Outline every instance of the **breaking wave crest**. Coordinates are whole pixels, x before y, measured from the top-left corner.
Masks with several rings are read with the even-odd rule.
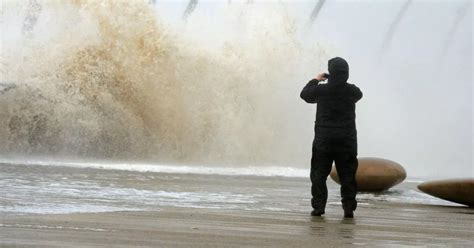
[[[243,5],[223,6],[223,13],[215,18],[234,17],[226,32],[214,35],[219,38],[202,45],[194,37],[201,38],[208,34],[200,32],[199,16],[182,23],[182,27],[165,24],[151,5],[136,1],[74,1],[66,3],[59,0],[29,3],[17,2],[5,2],[1,14],[1,26],[9,34],[2,38],[0,105],[0,153],[73,157],[129,159],[217,164],[287,164],[309,160],[297,145],[302,133],[299,122],[310,122],[311,115],[299,113],[293,109],[299,100],[296,83],[303,84],[308,73],[324,66],[327,56],[321,46],[313,44],[309,46],[300,41],[294,21],[286,13],[284,7],[278,5],[262,10]],[[183,29],[191,33],[183,34]]]

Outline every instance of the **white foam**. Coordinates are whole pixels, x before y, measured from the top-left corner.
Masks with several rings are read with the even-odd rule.
[[[244,194],[225,191],[219,192],[200,191],[196,192],[186,191],[154,190],[108,186],[92,181],[81,181],[59,180],[53,183],[54,179],[31,184],[15,183],[15,179],[0,180],[0,195],[5,195],[5,203],[0,204],[0,214],[8,213],[61,214],[74,213],[101,212],[155,210],[166,206],[193,208],[232,209],[246,209],[259,203],[265,195],[257,194]]]
[[[426,181],[426,180],[418,178],[408,178],[404,181],[406,182],[413,183],[421,183],[425,181]]]
[[[10,160],[0,159],[0,163],[20,165],[62,166],[80,168],[89,168],[111,170],[118,170],[144,172],[171,173],[183,174],[230,175],[261,176],[301,177],[309,177],[309,169],[304,169],[291,167],[271,166],[264,166],[258,167],[254,166],[240,167],[220,167],[195,165],[191,166],[177,165],[149,164],[137,163],[125,163],[95,162],[58,161],[54,160]]]

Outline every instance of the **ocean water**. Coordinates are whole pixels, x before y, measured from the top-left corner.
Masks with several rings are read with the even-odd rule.
[[[84,163],[48,162],[30,162],[19,163],[0,163],[0,215],[77,213],[85,212],[136,211],[159,210],[165,207],[231,209],[259,211],[277,211],[310,212],[310,188],[309,171],[271,167],[265,169],[241,168],[195,167],[188,171],[189,167],[149,165]],[[417,182],[409,180],[387,191],[379,193],[358,193],[359,206],[373,205],[382,202],[448,205],[457,205],[427,195],[415,189]],[[328,206],[340,206],[339,186],[328,179],[329,198]]]

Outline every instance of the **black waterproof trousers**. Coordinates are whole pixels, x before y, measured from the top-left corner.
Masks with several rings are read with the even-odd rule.
[[[341,189],[340,191],[342,199],[342,205],[344,209],[350,209],[355,210],[357,206],[356,196],[357,190],[357,186],[355,176],[358,165],[357,154],[353,152],[337,151],[336,149],[322,150],[318,149],[316,145],[313,143],[310,178],[312,183],[311,194],[312,192],[312,201],[311,201],[313,209],[323,211],[325,208],[328,196],[326,181],[332,167],[333,161],[335,163],[341,185]]]

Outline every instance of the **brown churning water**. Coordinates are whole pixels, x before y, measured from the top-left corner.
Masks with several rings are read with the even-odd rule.
[[[244,29],[229,30],[226,41],[221,44],[201,46],[163,22],[150,4],[136,1],[38,1],[36,5],[6,1],[1,13],[2,25],[10,27],[2,41],[1,65],[2,85],[15,87],[0,91],[0,151],[4,154],[18,154],[111,159],[149,160],[160,162],[223,164],[286,164],[307,161],[306,150],[295,144],[304,132],[295,126],[305,122],[310,124],[314,115],[296,111],[295,104],[299,102],[298,95],[307,75],[319,65],[323,68],[328,57],[320,46],[304,46],[297,37],[295,23],[278,7],[277,11],[258,13],[252,17],[273,15],[270,23],[247,22]],[[236,16],[243,14],[242,9],[228,11]],[[192,19],[183,25],[193,26]]]

